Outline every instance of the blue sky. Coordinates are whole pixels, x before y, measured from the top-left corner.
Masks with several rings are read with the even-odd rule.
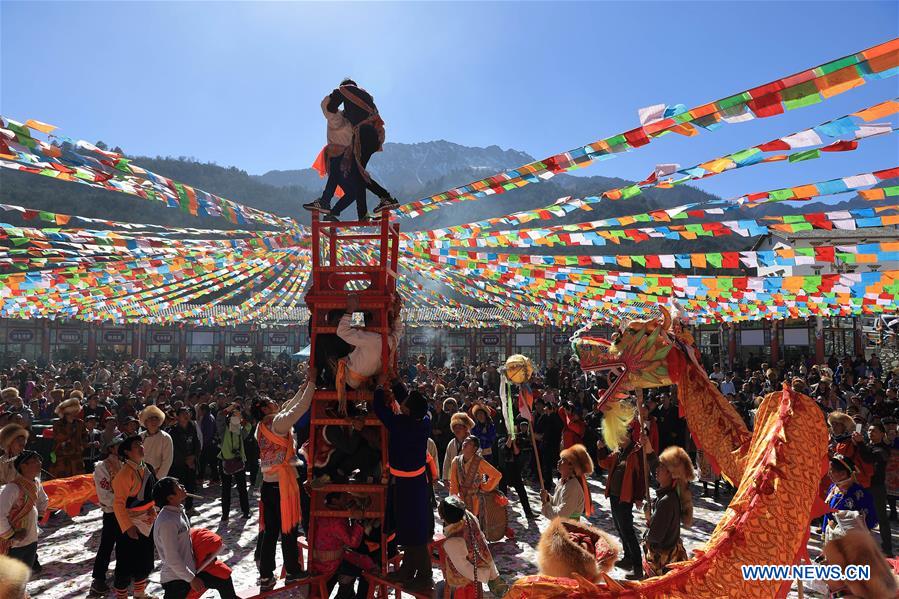
[[[325,129],[318,102],[347,74],[372,92],[387,123],[388,141],[411,142],[445,139],[462,144],[521,149],[539,158],[634,127],[638,108],[657,103],[699,105],[899,36],[899,4],[892,2],[792,2],[414,3],[52,3],[3,1],[0,5],[0,110],[18,121],[33,117],[59,126],[64,135],[117,145],[134,154],[187,155],[260,174],[270,169],[307,168],[323,143]],[[689,139],[671,135],[627,155],[589,167],[582,173],[641,179],[659,162],[677,162],[685,166],[795,131],[899,95],[899,78],[871,83],[820,104],[777,117],[733,125]],[[858,151],[791,165],[765,165],[723,175],[700,184],[708,191],[728,196],[895,166],[899,158],[895,135],[864,142]]]

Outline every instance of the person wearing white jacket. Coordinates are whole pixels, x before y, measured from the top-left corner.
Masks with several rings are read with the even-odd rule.
[[[165,416],[161,409],[154,405],[149,405],[140,412],[139,421],[141,425],[146,430],[142,433],[144,452],[144,461],[152,466],[158,479],[168,476],[173,460],[173,441],[170,435],[161,429]]]
[[[237,599],[231,577],[220,578],[207,571],[202,571],[202,565],[198,568],[191,538],[191,523],[184,510],[183,504],[187,494],[185,487],[176,478],[166,477],[156,483],[153,490],[154,501],[160,510],[153,527],[153,536],[155,547],[161,561],[160,580],[164,590],[166,599],[185,599],[191,591],[204,594],[207,588],[217,590],[222,599]]]
[[[100,507],[103,514],[100,545],[94,563],[90,593],[89,597],[105,597],[109,590],[106,578],[112,552],[121,533],[113,508],[114,494],[112,487],[112,480],[120,469],[122,463],[118,456],[117,449],[124,437],[118,436],[111,439],[103,449],[108,453],[103,460],[96,462],[93,475]]]
[[[33,567],[37,552],[38,536],[38,517],[46,511],[49,501],[40,481],[40,475],[42,460],[37,452],[25,450],[16,458],[14,463],[17,473],[16,479],[4,485],[0,493],[0,553],[6,553],[11,557],[23,562],[29,569]]]

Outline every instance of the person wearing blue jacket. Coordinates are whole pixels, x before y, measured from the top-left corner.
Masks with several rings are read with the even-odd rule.
[[[404,556],[400,568],[387,576],[389,581],[403,584],[408,591],[429,592],[434,585],[428,546],[430,542],[434,516],[431,507],[426,464],[428,439],[431,432],[430,418],[426,399],[417,391],[408,392],[402,382],[396,381],[392,388],[394,398],[399,406],[399,412],[395,413],[384,388],[387,376],[383,374],[374,393],[373,409],[388,431],[389,480],[387,516],[395,531],[397,543],[404,546]]]
[[[829,475],[833,483],[830,487],[825,501],[829,507],[837,511],[858,511],[870,531],[878,524],[877,514],[872,496],[854,478],[855,466],[851,459],[836,453],[830,460]],[[822,534],[826,533],[829,526],[836,526],[836,520],[833,514],[824,514],[822,528]]]

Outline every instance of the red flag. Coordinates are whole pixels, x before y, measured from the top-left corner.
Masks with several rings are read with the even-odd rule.
[[[534,400],[532,391],[529,384],[524,384],[520,386],[519,400],[518,405],[520,415],[530,421],[532,417],[532,409]]]

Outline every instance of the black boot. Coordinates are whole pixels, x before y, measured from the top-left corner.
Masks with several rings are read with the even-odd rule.
[[[404,589],[416,593],[431,593],[434,589],[433,574],[430,555],[427,549],[427,545],[415,546],[415,563],[416,573],[413,579],[408,583],[404,585]]]
[[[388,582],[402,584],[408,583],[414,577],[416,566],[414,552],[414,547],[405,547],[404,553],[401,565],[396,571],[386,574],[384,577]]]

